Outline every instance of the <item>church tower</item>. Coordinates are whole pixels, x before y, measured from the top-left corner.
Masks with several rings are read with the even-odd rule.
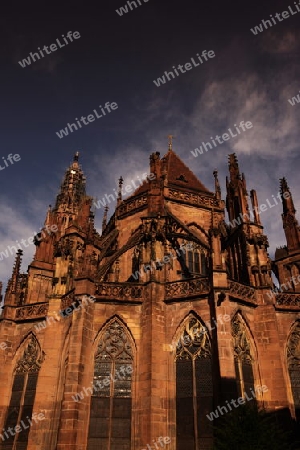
[[[268,254],[268,240],[260,218],[256,192],[251,189],[249,198],[245,177],[240,171],[236,154],[229,155],[226,204],[223,200],[217,170],[213,172],[214,192],[205,187],[174,151],[170,136],[168,149],[162,158],[158,150],[150,155],[149,173],[145,181],[139,180],[132,194],[124,200],[122,191],[128,192],[121,176],[115,209],[108,221],[108,205],[104,210],[101,235],[95,229],[92,197],[86,194],[86,182],[77,153],[66,172],[54,206],[49,206],[44,225],[35,238],[36,252],[26,274],[20,273],[22,251],[18,251],[6,292],[0,322],[0,340],[5,346],[0,351],[1,383],[0,392],[0,450],[133,450],[165,448],[169,450],[207,450],[212,448],[214,417],[211,412],[229,410],[228,401],[239,399],[245,403],[255,391],[257,397],[251,399],[271,412],[284,411],[294,419],[300,406],[299,361],[300,330],[299,326],[300,298],[295,282],[287,292],[273,293],[272,270],[281,283],[298,274],[299,230],[292,198],[285,179],[281,180],[282,217],[288,245],[276,252],[276,261],[272,262]]]

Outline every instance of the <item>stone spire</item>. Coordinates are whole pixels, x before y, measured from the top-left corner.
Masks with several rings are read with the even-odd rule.
[[[240,218],[241,223],[249,223],[250,219],[250,215],[248,203],[248,196],[246,186],[246,182],[244,174],[240,174],[238,161],[235,153],[229,155],[228,167],[229,167],[229,180],[226,176],[226,184],[227,192],[226,205],[229,217],[229,221]]]
[[[22,260],[23,250],[19,249],[16,255],[15,262],[12,273],[12,275],[8,282],[6,291],[5,300],[5,304],[9,304],[12,305],[17,303],[17,294],[19,293],[20,283],[20,271]]]
[[[220,184],[218,178],[218,171],[216,170],[215,169],[213,173],[215,180],[215,195],[216,199],[221,200],[221,189]]]
[[[122,201],[122,186],[124,181],[122,176],[120,176],[119,181],[118,195],[117,202],[118,207],[119,205]]]
[[[250,195],[252,208],[254,219],[254,223],[257,225],[261,226],[260,215],[258,212],[259,208],[257,196],[256,190],[252,189],[250,192]]]
[[[107,204],[104,209],[104,213],[102,223],[102,233],[105,229],[107,224],[107,220],[108,212],[109,208]]]
[[[22,260],[23,251],[20,249],[19,249],[16,255],[15,262],[13,269],[12,276],[11,281],[12,279],[12,290],[15,291],[17,290],[18,286],[18,282]]]
[[[285,234],[288,248],[289,252],[297,250],[300,248],[300,234],[298,222],[296,219],[296,210],[294,206],[293,198],[286,180],[284,177],[280,181],[280,191],[283,207],[282,219],[283,223],[283,227]]]
[[[65,173],[65,175],[61,187],[60,192],[57,197],[56,204],[54,209],[56,212],[71,213],[77,213],[80,205],[85,196],[85,188],[86,180],[80,166],[78,162],[79,158],[79,152],[76,152],[72,163]]]
[[[236,154],[235,153],[228,155],[228,163],[230,178],[230,182],[234,184],[238,183],[237,182],[237,180],[241,180],[241,174],[240,176],[239,166]]]

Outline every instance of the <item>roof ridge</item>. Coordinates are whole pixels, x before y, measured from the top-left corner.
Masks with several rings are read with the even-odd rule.
[[[180,187],[184,187],[199,190],[203,192],[210,192],[197,177],[194,173],[185,163],[175,151],[172,149],[166,153],[162,159],[167,159],[168,171],[168,184],[171,183],[176,185]],[[184,173],[182,174],[178,173],[176,179],[175,177],[176,175],[174,170],[172,174],[172,158],[176,159],[183,168],[187,173],[191,179],[190,182],[186,178]],[[181,182],[186,183],[186,186],[182,185]],[[180,169],[180,167],[176,167],[176,169]],[[180,170],[177,171],[180,172]],[[182,176],[182,178],[179,177]]]

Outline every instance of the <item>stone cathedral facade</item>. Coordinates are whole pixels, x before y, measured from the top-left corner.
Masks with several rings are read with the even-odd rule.
[[[215,192],[209,191],[175,153],[170,142],[168,151],[162,158],[157,151],[150,156],[150,175],[126,200],[122,198],[122,178],[115,210],[108,222],[105,208],[101,235],[95,230],[93,199],[85,193],[85,179],[77,154],[66,172],[54,207],[49,207],[43,230],[35,239],[36,252],[26,274],[20,272],[22,251],[18,251],[10,280],[6,290],[0,324],[0,391],[0,450],[139,450],[143,449],[198,450],[212,449],[212,422],[206,416],[227,400],[245,398],[260,385],[268,388],[257,392],[256,401],[268,411],[287,411],[294,420],[300,413],[300,282],[300,232],[290,191],[285,178],[280,181],[281,206],[269,212],[277,220],[280,207],[287,246],[277,249],[274,262],[268,256],[268,240],[257,212],[258,202],[254,189],[248,195],[245,177],[240,172],[236,155],[229,155],[226,202],[222,198],[217,172],[214,173]],[[44,418],[22,428],[34,414],[42,414]],[[285,288],[275,292],[271,272]],[[224,219],[227,210],[229,222]]]

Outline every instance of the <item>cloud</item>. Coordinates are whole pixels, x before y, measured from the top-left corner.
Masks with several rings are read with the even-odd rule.
[[[216,58],[207,65],[182,75],[159,89],[153,86],[153,77],[149,77],[149,89],[138,93],[129,103],[128,112],[114,124],[114,134],[118,133],[107,146],[100,144],[82,162],[84,171],[87,175],[87,193],[99,199],[118,190],[118,176],[124,177],[124,186],[145,172],[149,172],[149,155],[155,151],[165,154],[168,148],[167,135],[175,135],[173,147],[182,159],[208,188],[213,190],[213,170],[217,167],[222,188],[222,197],[227,196],[224,188],[227,171],[227,154],[235,151],[239,159],[241,171],[245,172],[249,191],[253,187],[257,188],[259,203],[264,203],[265,199],[277,194],[279,187],[278,178],[286,174],[294,196],[298,185],[298,175],[296,170],[299,135],[298,129],[300,106],[291,107],[287,100],[299,91],[299,63],[287,64],[289,58],[296,59],[299,49],[298,32],[289,30],[280,34],[275,30],[268,30],[246,44],[237,38],[216,50]],[[30,192],[25,205],[11,205],[2,197],[3,206],[0,223],[1,250],[16,240],[27,239],[41,225],[49,203],[58,191],[57,174],[54,170],[50,193],[46,194],[45,190],[41,193]],[[252,121],[253,128],[196,158],[191,155],[191,151],[217,134],[221,135],[241,121]],[[275,246],[285,244],[280,217],[281,205],[262,214],[261,218],[269,238],[273,253]],[[16,47],[15,61],[20,60],[28,54],[27,50],[37,48],[36,40],[26,44],[26,52],[20,35]],[[9,277],[14,262],[12,257],[0,263],[1,276]],[[56,65],[52,66],[51,54],[34,64],[38,71],[38,64],[50,64],[44,70],[55,70]],[[103,210],[96,210],[96,224],[101,225]],[[24,254],[24,263],[30,262],[29,249]],[[167,65],[157,70],[157,76],[170,67]],[[300,199],[293,198],[300,208]],[[187,60],[192,54],[187,48]],[[110,205],[110,215],[114,209],[114,205]],[[63,177],[64,169],[59,176]]]
[[[0,252],[5,252],[10,247],[18,247],[17,240],[24,252],[22,266],[22,272],[27,271],[27,267],[32,260],[35,250],[34,244],[28,244],[27,239],[34,235],[34,232],[38,232],[37,224],[34,219],[30,220],[22,213],[21,213],[16,205],[8,205],[6,198],[2,197],[0,200],[1,207],[0,224],[0,240],[1,244],[0,248]],[[11,275],[15,259],[14,250],[8,252],[9,257],[4,257],[2,261],[0,261],[0,279],[6,284]],[[27,248],[20,243],[23,238],[26,242]]]
[[[295,57],[299,49],[299,34],[298,30],[290,30],[284,33],[271,30],[261,35],[260,48],[262,52],[267,53],[274,55],[276,54],[282,57],[286,55],[290,58],[294,53]]]
[[[264,80],[253,74],[247,74],[242,79],[236,78],[220,81],[212,81],[208,85],[198,101],[191,119],[195,129],[193,136],[198,138],[200,142],[209,140],[211,136],[220,135],[241,121],[251,121],[254,127],[227,142],[235,152],[241,153],[262,155],[279,158],[285,157],[286,153],[295,150],[298,133],[298,121],[297,114],[291,110],[287,101],[288,93],[284,83],[279,87],[280,80],[269,80],[267,85]],[[271,96],[270,91],[277,93]],[[284,154],[279,150],[286,149]]]

